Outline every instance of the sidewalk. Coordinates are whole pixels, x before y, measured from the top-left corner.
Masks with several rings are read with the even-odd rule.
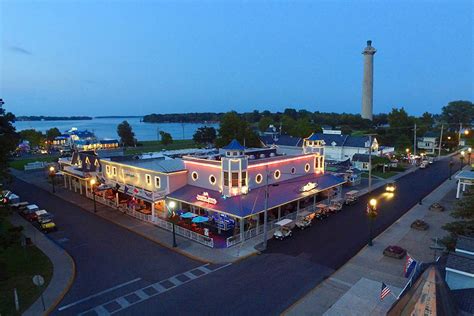
[[[211,248],[198,243],[183,237],[176,235],[178,248],[172,248],[172,233],[150,223],[142,221],[127,215],[117,210],[97,202],[97,215],[138,234],[165,247],[170,248],[190,258],[207,263],[226,263],[238,261],[259,252],[253,247],[262,242],[262,238],[255,238],[248,240],[243,244],[234,246],[230,248]],[[56,196],[66,201],[70,202],[79,206],[86,211],[93,212],[93,203],[91,199],[63,188],[62,186],[56,185]],[[27,173],[15,170],[12,170],[12,175],[24,181],[32,184],[44,190],[51,191],[51,184],[47,180],[45,176],[40,176],[36,173]]]
[[[66,251],[61,248],[39,231],[30,223],[25,220],[16,213],[11,216],[11,221],[13,225],[20,225],[24,227],[23,234],[31,239],[36,246],[50,259],[53,265],[53,274],[52,279],[43,293],[46,311],[43,310],[43,306],[40,298],[33,303],[22,315],[46,315],[50,313],[60,301],[70,288],[75,277],[75,265],[73,260]]]
[[[377,298],[380,293],[381,282],[385,282],[396,296],[405,285],[407,280],[403,275],[405,260],[399,260],[382,256],[383,249],[389,245],[398,245],[406,249],[417,260],[424,262],[433,261],[435,253],[428,247],[434,244],[432,238],[441,238],[447,234],[441,227],[446,223],[453,220],[448,211],[442,212],[435,212],[427,210],[432,203],[439,202],[449,211],[456,200],[455,195],[456,180],[447,180],[422,200],[424,204],[415,206],[382,233],[374,239],[374,246],[364,248],[331,276],[288,309],[284,314],[291,315],[384,315],[395,300],[394,296],[389,296],[382,302]],[[422,219],[430,225],[428,231],[418,231],[410,228],[410,224],[417,219]]]

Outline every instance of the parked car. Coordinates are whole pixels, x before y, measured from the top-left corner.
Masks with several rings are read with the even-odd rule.
[[[22,211],[21,215],[27,220],[31,222],[36,220],[36,211],[40,210],[38,206],[34,204],[29,204],[31,205],[27,205],[25,209]]]
[[[279,226],[275,231],[273,235],[275,239],[283,240],[287,237],[291,237],[292,235],[292,229],[295,225],[293,221],[289,219],[283,219],[276,223],[274,224],[278,226]]]
[[[425,161],[422,161],[420,165],[420,166],[421,169],[425,169],[428,165],[429,164]]]
[[[400,259],[404,258],[406,256],[407,252],[404,248],[394,245],[390,245],[384,249],[383,254],[386,256],[395,258]]]
[[[41,230],[46,233],[57,230],[57,227],[53,220],[53,215],[43,210],[42,209],[42,213],[38,215],[38,223]]]

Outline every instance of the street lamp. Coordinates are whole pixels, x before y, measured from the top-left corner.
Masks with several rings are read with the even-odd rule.
[[[173,248],[175,248],[177,247],[176,236],[175,228],[176,220],[174,212],[171,212],[171,216],[170,217],[172,224],[173,242]],[[170,201],[168,204],[169,211],[175,208],[176,206],[176,202],[174,201]]]
[[[468,149],[468,163],[471,167],[471,157],[472,149],[470,146]]]
[[[96,184],[96,180],[95,179],[91,179],[90,182],[91,188],[91,192],[93,196],[94,209],[94,213],[97,213],[96,201],[94,189],[94,185]]]
[[[462,152],[461,150],[461,157],[460,155],[461,165],[461,169],[463,169],[464,165],[465,153],[464,149]]]
[[[55,178],[55,170],[54,166],[50,166],[49,171],[49,175],[51,180],[52,186],[52,193],[55,193],[55,180],[54,182]]]
[[[373,198],[371,199],[370,199],[368,204],[367,207],[367,216],[369,220],[369,237],[368,246],[373,246],[372,237],[373,223],[375,220],[378,214],[376,209],[377,205],[377,200]]]

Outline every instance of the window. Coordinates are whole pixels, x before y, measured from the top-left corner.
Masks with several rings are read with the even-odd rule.
[[[305,166],[305,172],[309,172],[310,168],[310,164],[308,162]]]
[[[192,171],[192,177],[193,181],[196,181],[198,178],[198,173],[194,171],[193,173]]]
[[[291,170],[291,174],[295,174],[296,172],[296,171],[295,167],[292,167]]]
[[[279,179],[281,175],[281,174],[280,170],[276,170],[274,173],[274,177],[275,179]]]
[[[239,185],[238,179],[239,175],[239,173],[237,172],[232,172],[232,187],[238,187]]]
[[[238,152],[233,152],[232,154],[233,156],[237,156],[238,154]]]
[[[224,174],[224,184],[222,185],[226,186],[229,186],[229,172],[225,171],[224,170],[223,176]]]
[[[262,182],[263,178],[264,177],[260,174],[257,174],[255,178],[256,183],[259,184]]]
[[[155,176],[155,186],[156,188],[160,188],[161,184],[160,177]]]
[[[209,181],[211,185],[215,185],[216,183],[216,179],[214,175],[210,175],[209,177]]]
[[[241,184],[242,186],[246,186],[247,174],[246,170],[245,172],[244,170],[241,174]]]
[[[111,171],[110,169],[110,166],[108,165],[106,165],[106,172],[109,176]]]
[[[116,167],[112,167],[112,173],[115,177],[117,174],[117,168]]]
[[[148,174],[145,175],[146,183],[147,184],[149,184],[147,185],[151,184],[151,176]]]

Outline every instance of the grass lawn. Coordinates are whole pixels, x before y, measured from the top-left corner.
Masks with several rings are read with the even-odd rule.
[[[40,290],[32,283],[32,277],[37,274],[43,275],[45,282],[42,288],[43,289],[47,286],[51,279],[53,271],[53,267],[48,257],[42,253],[39,249],[34,246],[28,246],[24,249],[20,244],[11,246],[7,249],[0,249],[0,269],[6,271],[6,279],[0,279],[0,315],[19,315],[40,297]],[[20,309],[19,313],[15,311],[14,294],[14,288],[16,288],[18,294]],[[7,227],[3,227],[5,230]]]
[[[20,170],[24,170],[24,166],[29,163],[34,162],[40,161],[49,162],[53,162],[57,161],[58,158],[57,157],[45,156],[46,157],[28,158],[15,160],[11,160],[9,163],[10,167]]]
[[[155,152],[165,150],[174,150],[190,148],[196,148],[199,146],[192,140],[174,140],[172,144],[166,146],[162,145],[160,141],[140,141],[141,146],[134,147],[130,147],[126,149],[125,154],[137,154],[151,152]]]
[[[387,171],[384,173],[380,171],[374,171],[376,170],[372,171],[372,176],[374,176],[386,179],[391,177],[399,173],[400,172],[392,171]],[[369,173],[365,172],[361,174],[362,178],[368,178],[368,174]]]

